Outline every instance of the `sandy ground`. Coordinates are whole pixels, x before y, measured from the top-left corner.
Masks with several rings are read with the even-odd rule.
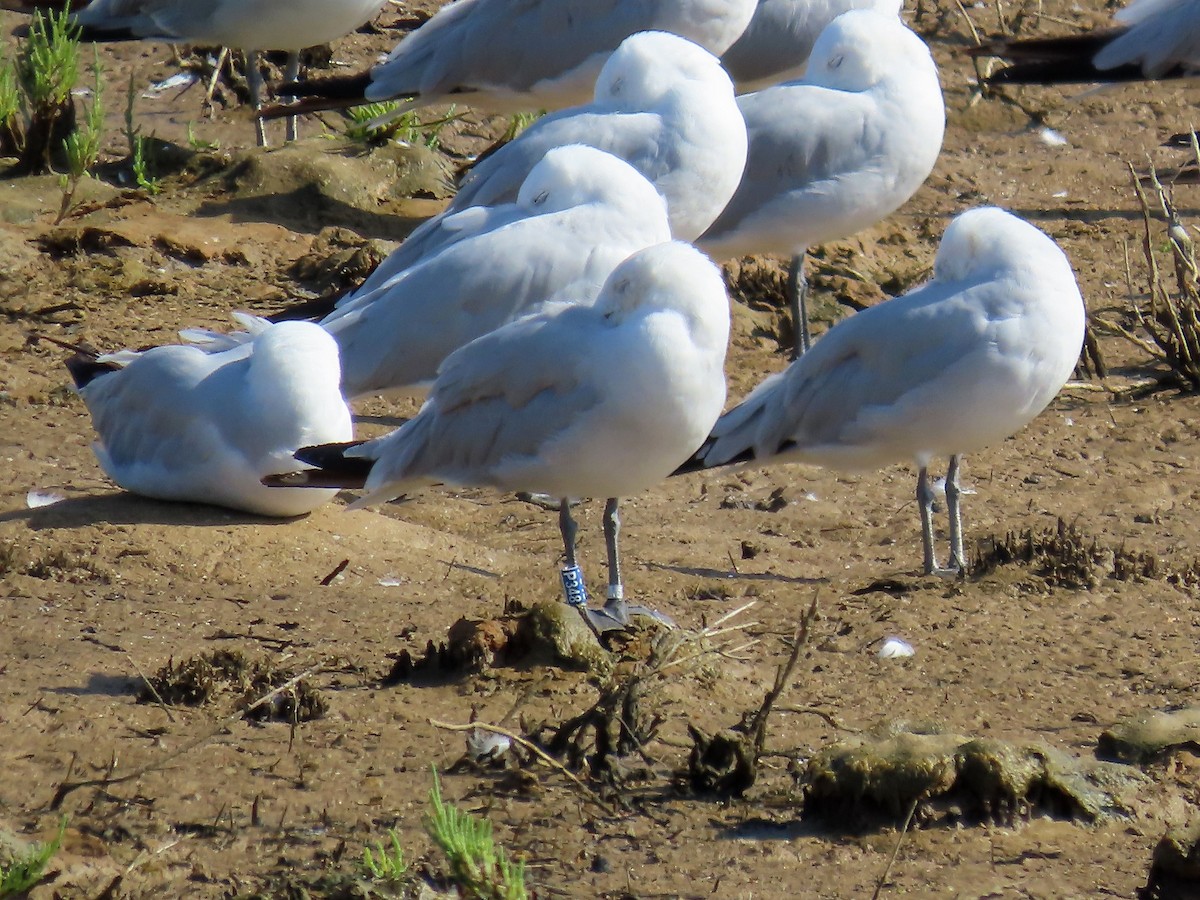
[[[347,154],[313,122],[298,148],[257,152],[244,106],[203,117],[197,89],[137,101],[143,131],[198,151],[163,175],[159,195],[85,183],[74,213],[55,225],[60,195],[54,178],[0,180],[0,576],[0,825],[44,838],[68,815],[66,841],[37,897],[361,896],[360,849],[394,826],[416,869],[436,878],[445,868],[422,827],[433,766],[445,770],[463,755],[463,738],[430,722],[504,721],[517,730],[561,723],[597,702],[600,680],[540,660],[385,684],[396,654],[445,640],[449,625],[558,597],[555,516],[490,491],[435,492],[378,510],[347,512],[342,499],[296,521],[266,521],[211,508],[151,502],[116,490],[95,464],[88,412],[67,387],[60,349],[26,341],[32,330],[109,349],[169,342],[180,326],[225,326],[230,310],[271,311],[334,283],[296,260],[362,261],[438,207],[439,166],[453,167],[506,123],[469,117],[447,128],[418,180],[397,188],[395,153]],[[957,583],[922,576],[911,466],[851,477],[800,467],[682,477],[625,504],[627,587],[691,629],[755,600],[714,654],[653,680],[641,712],[662,721],[635,773],[606,788],[603,808],[560,773],[528,764],[528,776],[466,769],[445,775],[446,796],[490,819],[503,846],[525,858],[539,897],[865,897],[878,885],[898,840],[897,819],[829,823],[806,816],[792,770],[820,748],[886,722],[920,723],[963,735],[1039,743],[1088,760],[1102,731],[1124,717],[1191,703],[1199,682],[1196,591],[1159,576],[1117,579],[1098,566],[1086,587],[1013,563]],[[950,116],[944,153],[927,186],[888,223],[818,255],[816,283],[827,297],[870,303],[921,280],[948,219],[971,206],[994,202],[1025,216],[1055,238],[1071,257],[1093,316],[1122,320],[1134,295],[1145,295],[1142,219],[1126,166],[1170,159],[1157,142],[1191,124],[1197,87],[1133,86],[1077,98],[1081,91],[1024,90],[1017,105],[971,98],[968,23],[955,4],[940,2],[916,23],[939,57]],[[1070,386],[1028,429],[966,461],[967,527],[972,544],[1067,523],[1100,549],[1145,552],[1176,572],[1200,559],[1200,477],[1192,477],[1200,400],[1167,390],[1132,399],[1127,390],[1164,372],[1148,351],[1101,333],[1111,392],[1093,380]],[[1187,821],[1199,799],[1200,757],[1185,749],[1145,767],[1149,777],[1115,816],[1094,825],[1026,814],[1009,821],[926,822],[906,835],[883,896],[1131,897],[1146,880],[1153,847],[1168,827]],[[144,674],[219,649],[309,675],[329,707],[322,718],[293,726],[240,719],[228,694],[196,708],[137,702]],[[740,800],[699,797],[680,785],[694,726],[712,733],[757,708],[814,596],[819,612],[769,731],[760,779]],[[734,399],[784,363],[771,314],[738,305],[728,369]],[[111,84],[160,80],[177,70],[163,46],[103,49]],[[1045,34],[1103,22],[1108,13],[1047,0],[1040,21],[1030,3],[1021,28]],[[335,59],[358,66],[395,42],[403,8],[383,13],[380,34],[358,34],[335,45]],[[594,591],[604,577],[598,507],[583,507],[580,553]],[[878,660],[879,640],[901,635],[917,649],[911,659]],[[121,89],[113,91],[108,152],[121,158]],[[1197,221],[1198,189],[1181,186],[1176,198],[1186,220]],[[984,34],[998,29],[995,7],[965,13]],[[27,509],[29,490],[61,493],[56,505]],[[614,677],[625,678],[644,649],[635,644]],[[1165,265],[1165,229],[1156,223],[1152,248]],[[363,412],[401,414],[412,407],[372,403]],[[55,796],[62,783],[108,779]]]

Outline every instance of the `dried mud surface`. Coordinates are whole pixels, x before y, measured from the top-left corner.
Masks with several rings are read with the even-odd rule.
[[[416,867],[437,876],[442,864],[421,826],[433,765],[444,771],[463,755],[463,737],[430,722],[560,723],[590,708],[600,691],[588,675],[538,661],[387,684],[397,654],[418,656],[460,618],[486,619],[557,596],[555,516],[490,491],[437,492],[375,510],[347,512],[342,500],[295,521],[264,521],[216,509],[154,502],[117,491],[94,462],[87,410],[67,388],[62,350],[26,341],[31,330],[108,349],[168,342],[182,326],[226,326],[230,310],[268,311],[324,288],[326,274],[295,262],[337,256],[348,275],[438,207],[435,170],[415,201],[392,192],[388,165],[361,161],[307,123],[308,138],[290,152],[300,168],[330,166],[332,190],[312,189],[320,177],[280,175],[282,155],[245,149],[252,131],[244,107],[221,108],[204,119],[197,90],[138,102],[144,131],[187,147],[187,133],[214,145],[165,178],[156,198],[88,184],[79,210],[55,226],[59,195],[54,179],[0,180],[0,707],[0,825],[23,836],[49,836],[67,813],[66,843],[34,897],[351,896],[362,848],[394,826]],[[1200,555],[1200,477],[1195,474],[1200,399],[1165,390],[1131,400],[1090,381],[1069,388],[1023,433],[966,460],[966,522],[971,542],[1071,526],[1089,543],[1153,556],[1159,573],[1118,579],[1102,561],[1075,580],[1013,562],[961,583],[921,577],[911,466],[852,477],[800,467],[681,478],[626,502],[624,536],[629,591],[693,628],[755,600],[723,646],[757,643],[658,680],[642,699],[643,714],[662,718],[641,773],[606,793],[617,809],[599,808],[559,773],[531,767],[532,779],[467,769],[444,775],[446,796],[490,818],[503,845],[526,858],[539,897],[866,897],[876,888],[897,842],[897,821],[846,830],[804,817],[791,769],[831,743],[889,721],[934,724],[949,733],[1045,745],[1076,757],[1092,757],[1100,734],[1123,718],[1190,703],[1199,683],[1197,589],[1161,572],[1186,570]],[[974,204],[997,203],[1024,215],[1059,241],[1072,260],[1092,314],[1119,319],[1145,284],[1141,217],[1125,164],[1171,160],[1158,141],[1192,124],[1196,86],[1132,86],[1077,98],[1080,91],[1025,90],[1016,105],[971,99],[968,25],[955,3],[938,2],[918,22],[941,63],[950,116],[944,153],[930,181],[900,213],[858,239],[826,248],[818,263],[817,287],[847,303],[871,303],[922,278],[948,219]],[[1190,821],[1199,799],[1200,756],[1193,746],[1144,765],[1149,778],[1120,817],[1089,826],[1040,816],[959,826],[934,822],[907,834],[883,896],[1134,897],[1161,835]],[[322,717],[297,724],[230,717],[233,689],[198,707],[138,702],[145,674],[219,650],[309,676],[328,708]],[[820,610],[790,686],[770,722],[763,772],[744,798],[724,801],[690,795],[674,777],[687,764],[690,724],[708,733],[731,726],[760,703],[813,596]],[[783,365],[772,312],[737,304],[729,367],[732,398]],[[113,85],[172,74],[169,50],[150,45],[103,50]],[[1162,374],[1148,353],[1115,336],[1099,337],[1114,389]],[[1100,23],[1108,13],[1049,0],[1029,6],[1023,30],[1050,33]],[[335,45],[335,58],[359,65],[392,44],[407,9],[388,7],[378,34],[359,33]],[[445,131],[443,162],[480,149],[506,123],[469,117]],[[594,592],[603,578],[598,506],[582,510],[581,555]],[[901,635],[917,649],[909,659],[877,659],[880,639]],[[1200,223],[1200,188],[1178,188],[1183,218]],[[980,32],[996,31],[994,7],[967,11]],[[57,505],[27,509],[32,489],[64,494]],[[118,110],[111,111],[110,151],[122,155]],[[394,416],[412,408],[375,402],[359,411]],[[1047,143],[1030,112],[1067,140]],[[63,781],[109,780],[60,795]],[[1152,242],[1162,261],[1166,241],[1160,224]]]

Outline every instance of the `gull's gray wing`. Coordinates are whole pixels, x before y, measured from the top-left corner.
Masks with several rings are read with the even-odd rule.
[[[364,504],[391,493],[397,485],[412,481],[440,480],[455,483],[488,484],[490,472],[522,458],[536,457],[545,445],[576,425],[600,400],[600,391],[588,376],[595,368],[585,355],[570,352],[572,347],[587,345],[590,333],[601,326],[602,316],[589,307],[563,306],[555,314],[526,317],[483,336],[448,356],[440,370],[434,391],[418,416],[390,435],[362,446],[357,453],[375,460]]]
[[[457,210],[469,206],[491,206],[514,201],[524,179],[550,148],[573,144],[585,144],[608,152],[628,162],[651,181],[669,164],[668,160],[658,161],[663,149],[662,140],[663,125],[659,116],[649,112],[622,113],[589,106],[582,109],[566,110],[539,120],[514,140],[473,166],[464,177],[450,208]]]
[[[805,207],[821,208],[844,173],[860,171],[868,164],[881,142],[882,130],[873,97],[834,90],[798,82],[739,97],[739,103],[747,122],[749,149],[742,180],[732,199],[701,239],[700,245],[721,243],[757,218],[768,220],[776,216],[802,220]]]

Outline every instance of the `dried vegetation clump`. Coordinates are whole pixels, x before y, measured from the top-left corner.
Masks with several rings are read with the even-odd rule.
[[[169,705],[205,706],[227,695],[236,695],[235,707],[246,707],[246,716],[251,719],[284,721],[294,723],[320,719],[328,709],[322,695],[302,678],[264,703],[259,700],[292,680],[296,674],[265,659],[249,660],[239,651],[217,650],[175,663],[172,659],[148,680],[137,698],[142,702],[159,702]]]
[[[1105,329],[1122,336],[1147,352],[1155,360],[1166,365],[1166,371],[1152,382],[1151,389],[1172,387],[1189,392],[1200,391],[1200,271],[1197,267],[1195,247],[1173,201],[1171,194],[1153,169],[1143,178],[1134,174],[1134,189],[1142,210],[1144,225],[1142,249],[1147,265],[1148,281],[1145,298],[1140,300],[1134,296],[1132,279],[1129,286],[1130,310],[1123,322],[1097,320]],[[1173,278],[1163,274],[1155,254],[1156,243],[1152,207],[1165,219],[1165,246],[1169,251]],[[1147,187],[1152,193],[1153,199],[1147,196]]]
[[[812,627],[817,618],[817,601],[815,597],[801,619],[793,636],[791,652],[786,662],[777,669],[773,683],[757,709],[744,711],[738,724],[710,735],[689,722],[688,730],[693,742],[685,775],[687,787],[696,792],[724,797],[741,797],[757,782],[761,757],[765,751],[770,715],[791,682],[793,672],[810,639]]]
[[[702,679],[714,677],[721,659],[743,659],[738,654],[757,642],[743,637],[743,629],[757,623],[731,624],[732,620],[751,607],[753,603],[739,607],[698,632],[668,628],[652,620],[638,617],[626,632],[605,633],[603,648],[586,626],[582,626],[596,649],[606,654],[607,667],[601,675],[591,669],[588,680],[596,685],[597,698],[580,712],[561,720],[527,720],[522,715],[519,731],[505,724],[519,713],[520,703],[496,726],[474,721],[461,725],[433,721],[434,726],[467,733],[467,753],[453,768],[503,769],[502,785],[524,793],[535,793],[545,786],[537,771],[548,766],[608,813],[630,804],[629,790],[633,784],[652,785],[665,774],[654,749],[663,722],[659,693],[666,682],[691,673]],[[718,771],[708,793],[724,788],[727,796],[753,785],[769,709],[784,689],[805,640],[802,636],[763,705],[754,713],[743,717],[744,730],[730,729],[729,739],[744,745],[738,766],[725,775],[738,789],[730,789]],[[566,611],[566,619],[583,622],[577,612],[561,603],[543,605]],[[524,619],[539,621],[557,621],[534,608]],[[674,778],[676,785],[685,787],[696,780],[685,771]],[[543,650],[561,646],[561,636],[553,644],[543,635]],[[575,772],[587,773],[588,785]],[[426,657],[426,664],[435,666],[434,657]],[[816,612],[810,609],[805,628]]]
[[[32,557],[15,541],[0,542],[0,576],[25,575],[45,581],[57,581],[78,584],[87,583],[110,584],[114,579],[113,574],[95,561],[95,555],[86,548],[57,547]]]
[[[380,241],[362,238],[349,229],[333,226],[322,229],[317,236],[309,252],[299,257],[287,273],[322,298],[336,298],[361,284],[387,256],[388,250]]]
[[[1089,537],[1073,524],[1069,524],[1060,518],[1055,527],[1036,531],[1031,528],[1019,533],[1009,532],[1003,538],[993,537],[978,541],[971,567],[972,577],[984,577],[1002,566],[1015,563],[1026,566],[1052,586],[1076,589],[1093,589],[1106,579],[1121,581],[1142,580],[1160,580],[1185,589],[1194,589],[1200,586],[1200,562],[1194,561],[1181,568],[1174,566],[1152,553],[1102,545],[1096,537]]]
[[[749,336],[754,339],[781,346],[790,346],[793,341],[794,328],[788,309],[788,274],[776,265],[744,260],[739,264],[727,265],[724,269],[725,281],[732,300],[735,318],[740,310],[750,319]]]

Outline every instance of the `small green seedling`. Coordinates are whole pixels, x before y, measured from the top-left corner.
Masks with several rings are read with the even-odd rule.
[[[450,868],[450,876],[464,896],[486,900],[526,900],[528,893],[525,884],[525,865],[523,860],[510,861],[502,848],[496,847],[490,822],[467,813],[443,801],[439,778],[435,767],[433,771],[433,786],[430,792],[431,813],[422,818],[426,831],[447,857]]]
[[[61,222],[69,210],[76,191],[80,182],[97,162],[102,138],[104,116],[103,105],[102,68],[97,51],[91,68],[93,75],[92,102],[85,112],[83,124],[76,128],[64,139],[63,144],[68,171],[60,176],[60,186],[63,192],[62,201],[56,223]]]
[[[78,43],[79,27],[72,22],[68,11],[65,7],[60,13],[35,14],[19,56],[17,68],[27,98],[34,107],[61,105],[68,101],[78,79],[79,69]]]
[[[194,133],[194,123],[190,121],[187,124],[187,132],[186,137],[189,147],[194,151],[198,152],[215,151],[220,149],[219,141],[207,141],[200,138]]]
[[[513,115],[506,130],[498,143],[507,143],[515,138],[545,114],[545,110],[535,112],[519,112]]]
[[[40,882],[50,861],[60,848],[67,825],[67,817],[61,819],[57,835],[54,839],[44,844],[36,844],[21,858],[14,861],[9,866],[0,866],[0,898],[14,897],[27,891]]]
[[[15,61],[15,75],[23,100],[22,105],[23,131],[20,150],[21,170],[28,172],[46,172],[51,170],[51,156],[61,148],[63,140],[74,128],[74,107],[70,96],[79,78],[78,29],[65,8],[60,12],[35,13]]]
[[[3,53],[3,47],[0,47],[0,147],[8,151],[15,151],[17,147],[17,136],[20,132],[19,120],[21,108],[21,99],[16,71],[12,63]]]
[[[407,875],[408,865],[404,858],[404,852],[395,829],[388,829],[388,837],[392,848],[385,848],[381,842],[376,842],[374,853],[370,847],[365,847],[363,851],[363,866],[373,879],[381,881],[400,881]]]
[[[414,111],[406,111],[394,116],[389,116],[400,106],[399,101],[385,101],[350,108],[344,111],[349,121],[344,133],[348,139],[373,144],[381,144],[393,139],[409,144],[422,144],[434,151],[439,147],[439,134],[443,127],[459,117],[452,106],[445,117],[428,122],[421,122]],[[371,124],[382,117],[390,117],[384,122],[377,125]]]
[[[162,190],[158,180],[150,175],[150,161],[147,156],[145,139],[141,133],[140,126],[136,126],[134,112],[136,93],[135,82],[131,73],[128,84],[125,113],[125,134],[129,150],[129,159],[133,176],[136,184],[149,195],[157,195]]]

